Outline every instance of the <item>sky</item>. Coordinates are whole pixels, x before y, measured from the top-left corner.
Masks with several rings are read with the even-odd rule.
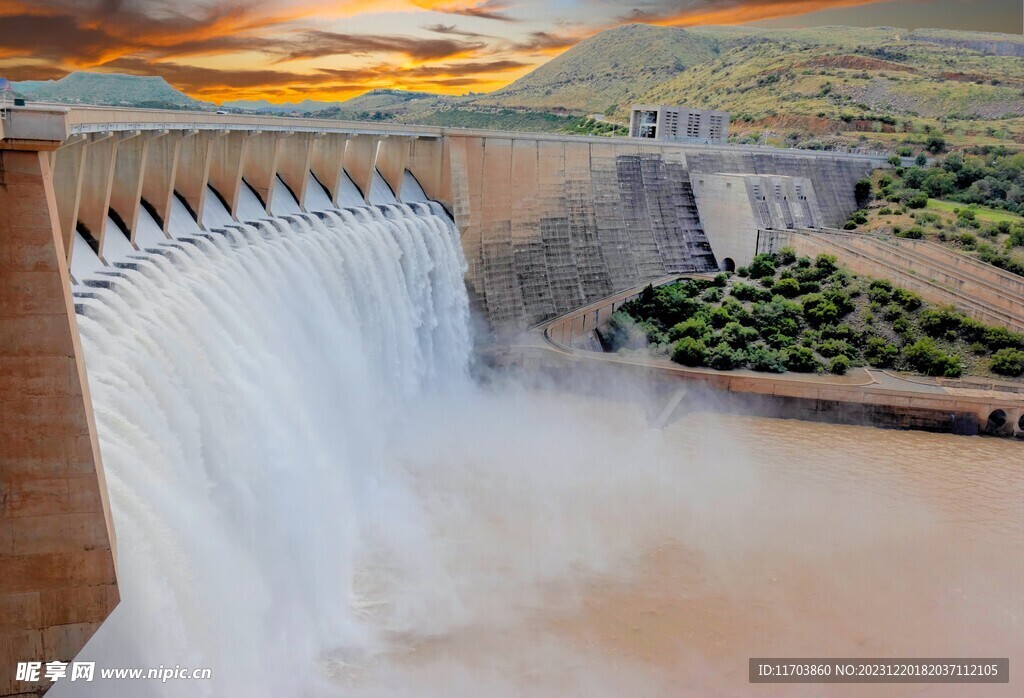
[[[0,74],[14,80],[58,78],[73,70],[158,75],[196,98],[217,102],[240,99],[268,100],[277,103],[307,99],[342,100],[378,87],[456,94],[491,91],[512,81],[596,32],[628,22],[678,26],[751,23],[769,28],[826,25],[924,27],[1021,33],[1023,0],[384,0],[376,2],[365,0],[0,0]]]

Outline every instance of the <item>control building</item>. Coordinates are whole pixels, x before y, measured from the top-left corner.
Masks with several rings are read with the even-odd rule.
[[[691,143],[726,144],[728,136],[729,113],[724,111],[699,109],[658,105],[634,105],[631,110],[630,125],[630,136],[636,138],[645,138],[661,141],[674,141]]]

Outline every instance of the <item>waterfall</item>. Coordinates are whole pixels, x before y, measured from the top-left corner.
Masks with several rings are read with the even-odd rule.
[[[212,681],[112,681],[56,687],[75,695],[281,696],[314,694],[318,684],[314,663],[334,647],[369,647],[372,633],[361,621],[354,557],[364,520],[387,516],[379,464],[393,426],[411,402],[466,379],[471,345],[463,260],[457,230],[436,204],[416,203],[266,220],[172,242],[129,258],[109,280],[78,294],[79,325],[116,532],[121,604],[78,657],[101,666],[167,666],[212,667]]]

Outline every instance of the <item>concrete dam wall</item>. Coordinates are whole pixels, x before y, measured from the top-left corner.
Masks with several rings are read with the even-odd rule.
[[[76,305],[139,264],[132,256],[153,252],[183,259],[209,243],[236,238],[249,220],[285,236],[317,228],[330,216],[357,217],[373,227],[388,210],[400,217],[417,210],[441,217],[439,201],[455,219],[468,263],[467,285],[473,302],[496,331],[507,335],[602,297],[675,272],[715,270],[729,254],[737,265],[753,256],[758,229],[808,223],[837,224],[854,208],[853,183],[883,159],[756,149],[656,145],[607,139],[148,110],[30,106],[4,110],[0,125],[0,329],[0,439],[5,447],[0,479],[4,505],[0,511],[0,655],[5,662],[71,660],[118,603],[116,540],[80,339]],[[0,695],[40,694],[46,686],[18,684],[0,671]]]
[[[448,196],[469,265],[467,280],[474,303],[499,334],[512,333],[609,294],[670,273],[717,270],[726,257],[735,265],[747,264],[756,252],[757,230],[786,223],[793,225],[839,225],[856,207],[853,184],[880,163],[868,160],[779,151],[768,153],[729,148],[670,147],[592,139],[563,140],[519,135],[512,137],[449,137],[444,141],[450,177]],[[713,177],[723,173],[736,174],[743,181],[733,190],[728,182],[713,195],[695,197],[695,188],[707,187],[702,176]]]

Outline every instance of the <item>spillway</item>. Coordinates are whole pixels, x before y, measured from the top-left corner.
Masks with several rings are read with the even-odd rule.
[[[187,237],[130,256],[77,291],[76,306],[117,534],[121,604],[81,655],[109,666],[215,666],[213,681],[145,686],[128,681],[74,686],[74,695],[234,695],[299,695],[318,656],[328,648],[365,643],[365,633],[352,613],[353,550],[362,518],[379,509],[377,464],[395,418],[421,395],[465,380],[471,347],[463,259],[456,228],[437,204],[415,203],[289,216]]]

